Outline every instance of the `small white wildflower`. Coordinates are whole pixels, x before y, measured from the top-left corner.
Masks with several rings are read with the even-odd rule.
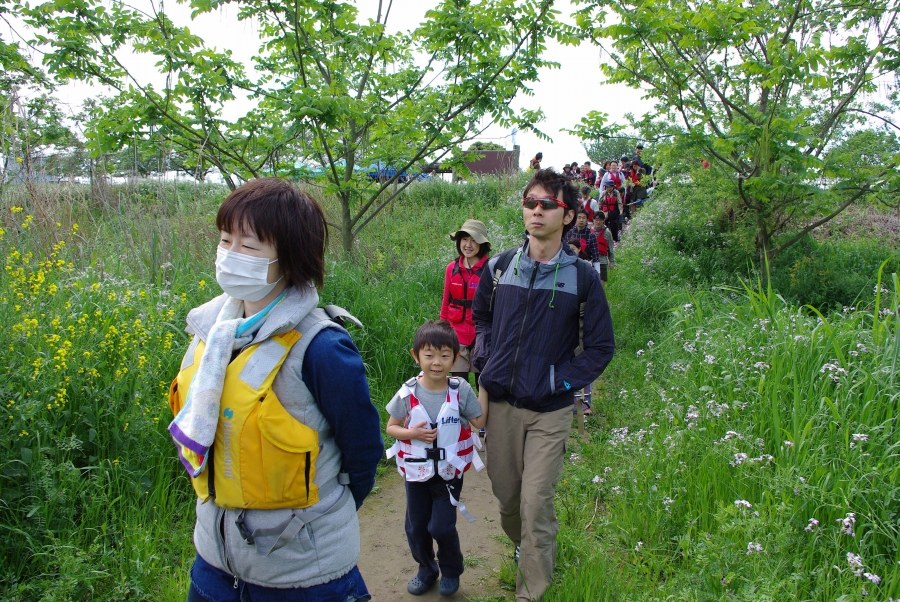
[[[889,316],[893,316],[894,312],[890,309],[888,308],[884,308],[879,311],[879,316],[883,319]]]
[[[856,537],[853,529],[856,521],[855,518],[855,513],[847,513],[844,519],[836,519],[836,522],[841,523],[841,532],[846,535],[853,537]],[[850,557],[848,554],[848,562]]]
[[[734,458],[730,463],[731,466],[737,466],[748,460],[749,456],[745,453],[734,453]]]
[[[638,541],[634,549],[635,552],[639,552],[641,548],[642,548],[644,544],[642,541]]]
[[[639,349],[636,353],[637,356],[639,357],[643,356],[645,352],[643,349]]]
[[[881,580],[880,576],[871,573],[865,572],[863,575],[864,577],[874,584],[877,585],[881,582]]]
[[[858,442],[868,442],[869,439],[867,434],[855,433],[853,434],[852,435],[853,441]]]
[[[597,475],[593,477],[592,482],[595,484],[599,484],[602,480],[600,476],[598,475]]]
[[[784,446],[789,448],[793,448],[795,444],[791,441],[787,440],[786,439],[783,443]]]
[[[572,453],[570,456],[570,460],[573,462],[578,462],[576,461],[580,460],[580,456],[576,453]]]
[[[760,544],[750,541],[747,546],[747,555],[750,555],[754,553],[761,553],[765,550],[763,548]]]
[[[709,354],[705,354],[704,358],[704,362],[708,364],[714,364],[716,359],[713,355]]]
[[[810,532],[814,531],[818,528],[819,524],[820,524],[818,520],[814,518],[810,518],[808,522],[808,524],[805,528],[805,531]]]
[[[739,508],[744,508],[748,509],[752,508],[752,504],[746,500],[742,500],[738,499],[740,500],[735,500],[735,505]]]
[[[648,340],[647,346],[651,348],[655,345],[654,341],[650,340],[649,342]]]

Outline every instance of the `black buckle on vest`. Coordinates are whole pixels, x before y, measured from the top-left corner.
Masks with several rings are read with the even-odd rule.
[[[255,541],[250,530],[246,524],[244,516],[245,512],[242,510],[235,521],[235,525],[236,525],[242,537],[249,545],[253,545]]]
[[[426,448],[426,460],[433,460],[442,461],[446,460],[446,452],[445,448]]]

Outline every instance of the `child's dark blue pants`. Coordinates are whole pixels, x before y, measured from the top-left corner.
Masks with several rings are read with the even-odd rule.
[[[452,505],[446,486],[447,482],[438,475],[425,482],[406,482],[407,508],[405,527],[409,545],[413,558],[419,565],[417,577],[426,584],[437,580],[439,567],[441,576],[457,579],[463,572],[463,559],[456,524],[457,509]],[[462,488],[462,478],[457,478],[454,483],[457,496]],[[436,542],[438,547],[436,563],[433,543]]]

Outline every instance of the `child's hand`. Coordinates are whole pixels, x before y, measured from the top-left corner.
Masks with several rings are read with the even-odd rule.
[[[429,444],[434,442],[437,433],[436,429],[432,429],[423,427],[428,423],[423,421],[418,424],[408,429],[410,433],[410,438],[419,440]]]

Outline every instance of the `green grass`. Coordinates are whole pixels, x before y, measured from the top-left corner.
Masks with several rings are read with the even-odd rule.
[[[812,600],[859,599],[866,592],[878,600],[900,595],[898,514],[900,510],[897,417],[900,407],[897,367],[900,350],[896,275],[877,283],[879,293],[857,309],[826,316],[786,303],[770,291],[719,289],[703,293],[674,288],[668,299],[634,268],[643,250],[624,243],[617,272],[608,289],[617,329],[617,356],[601,383],[602,397],[594,407],[606,420],[595,420],[588,442],[574,445],[556,500],[561,522],[558,584],[548,592],[548,600]],[[865,565],[857,577],[847,553],[860,555]],[[854,513],[853,536],[840,532],[848,513]],[[655,296],[657,312],[647,312],[646,299]],[[864,573],[880,576],[877,586]],[[807,530],[813,517],[819,524]]]

